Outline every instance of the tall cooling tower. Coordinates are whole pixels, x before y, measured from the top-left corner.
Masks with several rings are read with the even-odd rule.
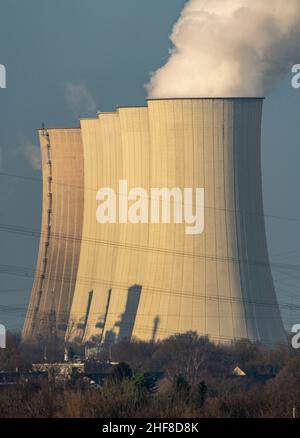
[[[81,120],[81,130],[84,153],[84,178],[85,192],[81,249],[77,277],[66,338],[82,342],[93,339],[99,342],[116,340],[133,336],[144,340],[159,339],[191,330],[217,341],[228,341],[245,338],[269,344],[286,341],[272,279],[266,241],[262,195],[260,151],[262,99],[249,98],[209,99],[173,99],[149,100],[147,107],[120,108],[114,113],[100,114],[98,118]],[[100,225],[96,220],[97,201],[96,194],[101,187],[108,187],[118,193],[118,180],[126,180],[129,188],[140,187],[149,193],[151,188],[205,188],[205,222],[203,234],[187,235],[185,231],[186,224],[119,223]],[[67,169],[70,163],[65,159],[64,165]]]
[[[39,131],[42,157],[43,183],[43,207],[40,244],[35,279],[23,331],[23,339],[28,340],[35,340],[40,337],[64,337],[69,319],[69,314],[75,286],[79,259],[82,230],[83,208],[83,150],[80,129],[51,129]]]

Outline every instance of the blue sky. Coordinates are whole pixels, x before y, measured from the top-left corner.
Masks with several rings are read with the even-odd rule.
[[[5,265],[35,268],[39,238],[2,232],[3,225],[21,226],[38,230],[40,226],[41,212],[41,188],[36,129],[40,127],[43,121],[49,126],[78,126],[78,117],[93,116],[96,110],[110,111],[117,105],[142,105],[146,96],[144,85],[149,79],[149,73],[155,70],[165,62],[170,48],[169,34],[184,4],[185,0],[84,0],[28,0],[24,2],[17,0],[2,0],[0,20],[0,63],[5,65],[7,70],[7,89],[0,90],[0,322],[15,330],[21,329],[32,284],[32,277],[25,278],[3,273]],[[299,134],[300,130],[300,91],[290,87],[291,75],[287,72],[267,98],[264,109],[262,150],[265,212],[270,255],[274,267],[273,271],[286,325],[300,323],[300,205],[299,198],[300,176],[299,168],[300,160]],[[23,175],[26,179],[10,177],[6,174]],[[288,270],[277,264],[294,265]],[[295,59],[295,64],[300,63],[300,59]]]

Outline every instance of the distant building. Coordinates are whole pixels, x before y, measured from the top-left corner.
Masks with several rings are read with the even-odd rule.
[[[0,371],[0,387],[10,386],[23,385],[30,383],[39,382],[48,378],[48,376],[47,372],[39,371],[37,371],[21,372],[17,370],[18,371]]]
[[[241,368],[237,366],[238,367],[235,367],[232,373],[233,375],[238,376],[246,376],[246,374]]]
[[[75,362],[73,363],[50,363],[36,364],[32,364],[32,371],[37,372],[47,373],[49,380],[53,380],[57,382],[61,381],[63,382],[67,381],[71,381],[74,377],[80,375],[78,374],[84,375],[84,363]]]

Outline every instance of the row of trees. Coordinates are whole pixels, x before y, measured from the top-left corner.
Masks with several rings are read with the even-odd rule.
[[[300,355],[298,351],[282,346],[271,349],[245,341],[241,341],[228,345],[216,345],[194,333],[173,336],[161,342],[121,341],[111,348],[105,347],[101,353],[102,362],[110,358],[121,363],[100,388],[89,389],[81,383],[76,385],[60,388],[46,382],[22,387],[0,388],[0,415],[4,417],[134,417],[159,418],[174,417],[178,418],[191,417],[291,417],[294,407],[300,417]],[[7,350],[0,351],[0,369],[26,368],[41,355],[41,348],[21,344],[17,336],[9,335]],[[149,384],[144,373],[163,371],[164,377],[155,384]],[[232,371],[237,365],[245,371],[248,377],[232,377]],[[257,378],[257,375],[275,376],[264,382]]]

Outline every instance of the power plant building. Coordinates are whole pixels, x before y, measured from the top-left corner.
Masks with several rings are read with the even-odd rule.
[[[77,274],[80,251],[82,230],[84,193],[83,188],[84,183],[83,164],[83,148],[80,129],[58,129],[40,130],[39,135],[41,148],[43,181],[43,206],[40,245],[35,278],[22,336],[26,339],[36,339],[39,335],[48,336],[64,336],[68,324],[69,316]]]
[[[44,200],[41,243],[35,280],[23,334],[25,339],[32,339],[43,333],[57,333],[66,339],[83,343],[89,341],[110,342],[133,337],[146,341],[163,339],[177,333],[194,331],[217,342],[224,342],[245,338],[267,344],[285,343],[285,335],[272,278],[266,240],[262,194],[261,165],[261,140],[262,98],[201,98],[197,99],[165,99],[149,100],[146,107],[121,107],[111,113],[101,113],[94,119],[81,119],[79,129],[57,129],[40,132],[43,162],[44,186]],[[113,223],[98,223],[96,215],[99,205],[98,190],[105,187],[115,193],[119,211],[123,200],[130,211],[133,201],[127,199],[128,193],[120,192],[120,181],[126,181],[129,191],[133,188],[143,188],[146,205],[151,205],[152,188],[181,189],[204,189],[204,227],[198,235],[186,233],[187,223],[171,220],[170,223],[120,220],[119,214]],[[171,195],[168,199],[171,218],[175,215],[178,199]],[[49,160],[48,150],[54,155]],[[51,191],[49,186],[51,168]]]

